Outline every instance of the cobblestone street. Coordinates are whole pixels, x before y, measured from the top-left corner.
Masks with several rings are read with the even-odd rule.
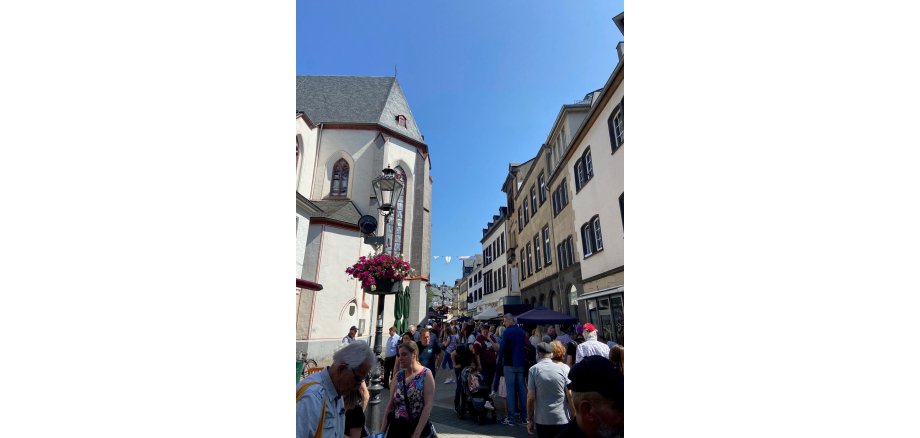
[[[526,426],[522,424],[511,426],[504,425],[497,423],[485,423],[480,425],[468,416],[461,421],[458,417],[453,406],[455,383],[444,384],[445,377],[454,374],[447,370],[438,370],[436,381],[435,404],[431,413],[431,420],[437,432],[439,437],[450,438],[458,438],[478,436],[509,437],[522,438],[531,436],[526,433]],[[368,428],[372,433],[377,432],[378,423],[372,426],[370,414],[372,407],[368,406]],[[504,399],[496,398],[496,404],[499,412],[504,412]],[[388,392],[380,404],[381,412],[385,407],[388,396]]]

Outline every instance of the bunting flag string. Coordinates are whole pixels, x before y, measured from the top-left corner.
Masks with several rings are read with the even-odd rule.
[[[450,264],[451,262],[454,258],[462,260],[468,259],[472,257],[473,256],[458,256],[456,257],[448,255],[447,256],[433,255],[432,258],[436,260],[442,258],[443,258],[446,264]]]

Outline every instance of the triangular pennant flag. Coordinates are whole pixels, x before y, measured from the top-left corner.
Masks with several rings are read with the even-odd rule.
[[[445,256],[445,262],[449,264],[451,260],[451,256]]]

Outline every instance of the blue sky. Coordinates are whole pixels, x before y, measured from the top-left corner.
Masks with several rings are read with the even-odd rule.
[[[507,174],[508,162],[523,162],[535,156],[563,104],[572,103],[604,85],[616,63],[616,44],[623,39],[611,18],[624,10],[622,1],[392,1],[297,1],[297,75],[322,75],[392,76],[397,65],[397,77],[430,151],[433,177],[432,248],[431,273],[431,283],[449,283],[460,277],[460,257],[481,252],[482,229],[505,202],[501,186]],[[445,254],[454,257],[449,264],[443,262]]]

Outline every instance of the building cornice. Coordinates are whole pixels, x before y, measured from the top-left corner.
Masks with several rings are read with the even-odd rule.
[[[322,217],[316,217],[314,218],[310,218],[310,225],[326,225],[350,230],[355,231],[360,231],[357,225],[334,220],[328,218]]]
[[[324,129],[360,130],[377,131],[383,134],[392,136],[417,148],[422,156],[429,161],[429,170],[431,167],[428,146],[424,143],[414,139],[380,124],[374,124],[368,123],[364,124],[356,123],[323,123]]]
[[[624,266],[626,265],[621,265],[621,266],[605,271],[601,273],[588,278],[584,278],[581,282],[588,282],[603,278],[603,277],[614,274],[624,271]]]
[[[577,145],[583,140],[587,133],[597,120],[600,114],[611,98],[617,87],[623,82],[624,76],[624,61],[621,59],[611,74],[603,89],[596,105],[593,105],[588,115],[579,128],[573,138],[564,156],[560,159],[559,164],[552,172],[547,181],[548,184],[553,182],[559,173],[564,173],[559,170],[567,167],[565,165],[574,153]]]

